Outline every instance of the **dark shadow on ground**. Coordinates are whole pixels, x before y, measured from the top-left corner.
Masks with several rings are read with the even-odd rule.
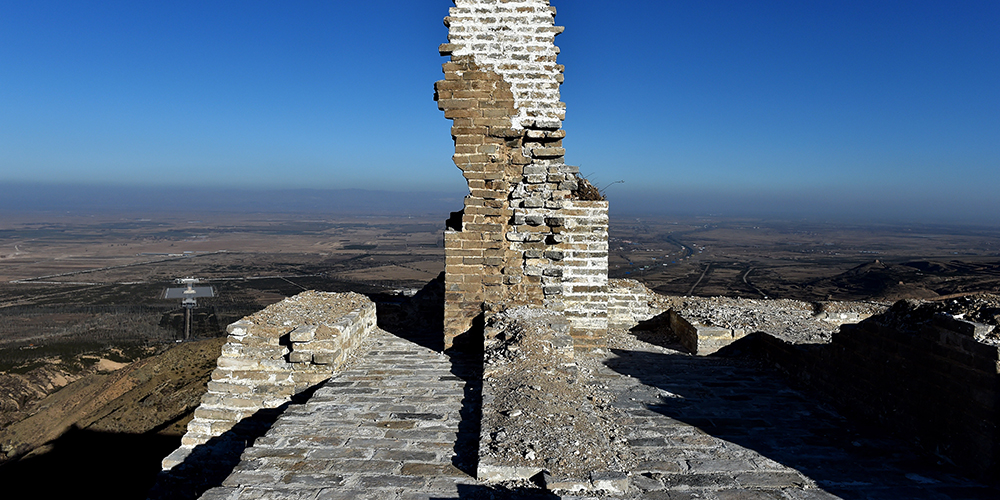
[[[443,320],[444,306],[444,272],[428,283],[412,297],[386,293],[368,294],[369,299],[376,303],[378,326],[389,333],[439,352],[444,350]]]
[[[49,444],[50,450],[41,454],[6,463],[0,466],[0,484],[4,485],[6,498],[90,498],[139,500],[145,498],[146,493],[154,483],[160,470],[160,460],[180,444],[180,437],[151,434],[127,434],[100,432],[73,427]]]
[[[444,303],[444,272],[429,282],[412,297],[386,294],[374,294],[368,296],[376,303],[378,316],[378,327],[398,337],[447,355],[451,363],[451,376],[464,381],[464,394],[460,413],[461,417],[452,461],[454,466],[472,477],[476,477],[480,431],[481,409],[481,397],[483,381],[483,316],[476,319],[472,328],[454,339],[454,346],[445,351],[443,323]]]
[[[628,331],[641,341],[658,346],[680,351],[687,351],[681,344],[679,337],[674,333],[670,325],[669,316],[669,311],[665,311],[651,318],[640,322]]]
[[[161,471],[153,488],[149,490],[148,498],[152,500],[187,500],[197,498],[209,489],[219,486],[239,463],[241,454],[259,438],[265,434],[284,411],[292,404],[301,404],[308,400],[317,389],[324,384],[320,383],[309,388],[292,397],[290,401],[277,408],[259,410],[249,417],[245,418],[228,431],[193,449],[184,462],[167,471]],[[161,453],[158,462],[179,446],[178,442],[173,448]]]
[[[484,361],[484,320],[482,314],[475,319],[471,329],[455,338],[453,347],[445,351],[452,363],[451,373],[465,382],[460,421],[454,450],[453,465],[472,477],[476,477],[478,465],[478,453],[481,429],[482,411],[482,396]]]
[[[459,499],[464,500],[557,500],[561,497],[539,488],[509,488],[502,486],[468,485],[458,485],[458,489]],[[445,499],[432,499],[430,500],[447,500]]]
[[[697,427],[706,434],[749,449],[785,466],[795,469],[812,479],[824,490],[846,499],[993,499],[1000,498],[1000,492],[960,476],[957,471],[918,454],[914,448],[898,440],[886,438],[875,429],[849,422],[815,395],[790,389],[777,373],[748,358],[697,357],[681,354],[669,354],[613,349],[617,357],[606,361],[607,366],[661,391],[649,391],[646,400],[622,397],[614,404],[636,415],[653,413],[663,416],[663,427],[682,423]],[[659,438],[665,446],[670,437]]]

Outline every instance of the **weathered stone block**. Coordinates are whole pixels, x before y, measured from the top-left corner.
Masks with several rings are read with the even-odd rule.
[[[669,323],[672,330],[678,337],[681,344],[693,354],[700,355],[711,354],[745,336],[745,332],[741,330],[733,330],[721,327],[707,326],[690,322],[681,316],[678,312],[671,310],[669,314]]]
[[[206,442],[233,427],[237,422],[263,408],[274,408],[286,403],[297,392],[328,378],[344,359],[344,352],[358,347],[361,339],[375,329],[375,305],[362,295],[307,292],[268,307],[262,316],[286,326],[262,326],[253,322],[254,315],[230,325],[230,343],[219,358],[209,386],[182,441],[182,447],[189,448]],[[317,323],[304,324],[296,311],[311,300],[315,309],[330,311],[330,316]],[[187,454],[179,450],[163,461],[163,467],[168,468],[178,465],[178,458]],[[291,353],[277,342],[286,332],[293,340]],[[313,364],[316,358],[321,364]],[[286,353],[290,362],[285,361]]]

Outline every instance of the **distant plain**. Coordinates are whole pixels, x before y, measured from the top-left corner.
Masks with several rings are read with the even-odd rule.
[[[169,341],[179,327],[180,304],[160,298],[175,278],[196,277],[216,288],[217,297],[200,302],[201,335],[217,336],[227,323],[302,290],[353,291],[372,294],[419,288],[443,271],[443,221],[440,217],[240,213],[163,214],[99,212],[91,215],[5,214],[0,223],[0,313],[11,326],[0,329],[0,349],[40,343],[68,335],[82,340],[88,333],[78,325],[92,311],[148,316],[149,329],[132,328],[142,343],[141,330]],[[611,278],[635,278],[664,294],[812,300],[894,300],[902,298],[932,298],[964,293],[1000,291],[1000,228],[909,224],[857,224],[705,217],[611,218],[609,264]],[[137,337],[128,333],[104,333],[108,338]]]

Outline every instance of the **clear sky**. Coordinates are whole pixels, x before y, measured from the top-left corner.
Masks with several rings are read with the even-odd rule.
[[[556,39],[567,74],[561,93],[567,105],[567,160],[602,187],[622,179],[606,191],[613,204],[704,203],[707,209],[854,210],[906,214],[946,213],[952,219],[1000,215],[1000,0],[927,1],[786,1],[552,0],[567,31]],[[437,45],[446,41],[447,0],[293,1],[99,1],[0,0],[0,182],[272,188],[346,188],[464,192],[464,181],[451,160],[450,124],[432,101],[433,82],[442,77]]]

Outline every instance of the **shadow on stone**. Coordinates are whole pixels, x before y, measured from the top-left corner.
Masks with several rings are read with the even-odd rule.
[[[967,304],[945,304],[899,301],[885,312],[856,324],[844,324],[827,344],[794,344],[765,333],[757,332],[720,350],[715,356],[753,360],[777,369],[791,385],[821,394],[844,415],[856,422],[868,422],[883,427],[880,431],[912,444],[926,454],[956,465],[960,474],[995,485],[1000,479],[1000,369],[1000,349],[985,336],[995,327],[965,319],[964,314],[993,314],[989,308],[979,311],[977,299],[969,299]],[[957,316],[937,310],[945,306],[959,309]]]
[[[324,384],[320,383],[309,388],[292,397],[290,401],[276,408],[267,408],[259,410],[249,417],[245,418],[228,431],[194,448],[182,463],[167,471],[160,472],[154,487],[149,491],[148,498],[152,500],[185,500],[197,498],[209,489],[220,485],[239,463],[243,451],[253,445],[255,441],[266,433],[278,418],[290,405],[305,403],[317,389]]]
[[[763,336],[767,334],[760,332],[755,332],[738,339],[728,345],[721,348],[710,356],[718,358],[761,358],[764,354],[765,347],[763,344]],[[813,344],[806,346],[799,347],[820,347],[820,345]]]
[[[633,440],[632,447],[646,446],[673,451],[685,444],[672,442],[670,427],[678,428],[678,422],[696,427],[706,434],[754,451],[777,463],[800,472],[814,481],[824,490],[846,499],[895,498],[997,498],[997,491],[959,476],[955,468],[937,464],[904,442],[884,437],[886,432],[853,424],[811,394],[790,389],[777,373],[764,367],[758,359],[715,356],[702,357],[612,349],[616,356],[605,363],[619,373],[634,377],[646,385],[660,389],[657,396],[645,401],[620,400],[615,404],[638,416],[651,416],[651,412],[667,417],[656,424],[664,430],[663,437]],[[702,460],[678,458],[686,472],[674,479],[684,484],[717,474],[747,475],[741,483],[756,481],[774,482],[769,488],[796,481],[792,472],[738,472],[756,469],[758,464],[742,463],[746,458],[719,460],[716,465],[711,456]],[[725,352],[729,356],[757,349],[752,338],[734,344]],[[716,450],[699,448],[699,454],[731,453],[707,442],[698,446],[713,446]]]
[[[639,340],[651,344],[680,351],[687,350],[681,345],[679,337],[672,330],[670,324],[670,316],[669,311],[665,311],[647,320],[641,321],[628,331]]]
[[[369,298],[376,304],[379,327],[392,334],[438,352],[444,351],[443,325],[444,297],[444,272],[428,283],[412,297],[389,294],[368,294]]]
[[[162,458],[179,444],[179,437],[158,435],[154,433],[128,434],[101,432],[73,427],[48,444],[50,451],[4,463],[0,468],[0,484],[4,484],[10,498],[22,497],[39,498],[98,498],[130,500],[141,499],[156,480]]]
[[[454,450],[455,454],[452,460],[454,466],[472,477],[477,477],[478,455],[482,415],[482,399],[484,356],[484,315],[479,315],[474,321],[470,330],[456,337],[453,347],[445,351],[452,363],[451,373],[465,382],[460,421]]]
[[[497,485],[493,486],[479,485],[458,485],[458,498],[463,500],[557,500],[561,497],[539,488],[525,488],[521,487],[513,488]],[[446,500],[442,498],[437,500]]]

